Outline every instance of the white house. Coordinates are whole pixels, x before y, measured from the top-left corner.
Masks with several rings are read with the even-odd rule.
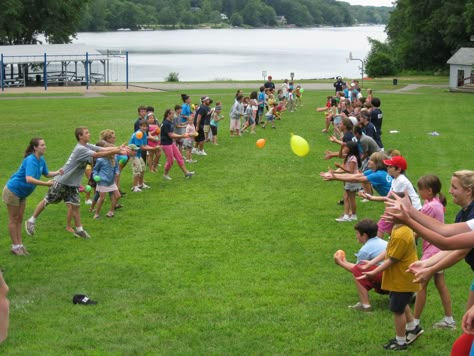
[[[459,49],[447,62],[450,66],[449,85],[449,90],[454,90],[458,88],[463,87],[468,84],[474,84],[474,48],[464,48]]]

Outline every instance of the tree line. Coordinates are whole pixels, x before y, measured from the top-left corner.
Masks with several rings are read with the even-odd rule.
[[[96,0],[88,3],[83,11],[85,15],[80,25],[80,31],[104,31],[122,28],[138,29],[143,25],[194,26],[202,24],[228,24],[234,26],[260,27],[265,26],[278,26],[275,16],[284,16],[288,24],[299,26],[351,26],[358,23],[385,24],[388,20],[391,7],[373,7],[351,6],[347,3],[333,0]]]
[[[44,35],[48,43],[69,43],[76,32],[95,32],[116,30],[122,28],[134,30],[146,27],[189,28],[205,25],[218,27],[231,26],[258,27],[270,27],[282,25],[275,16],[284,16],[288,24],[301,27],[320,26],[351,26],[357,24],[387,24],[392,7],[373,7],[351,6],[347,3],[333,0],[47,0],[3,0],[0,10],[0,44],[4,45],[36,43],[39,35]]]
[[[448,68],[446,62],[460,47],[474,47],[474,43],[469,40],[474,33],[474,0],[433,0],[429,1],[409,0],[398,0],[395,7],[391,13],[386,29],[388,37],[386,42],[371,40],[371,50],[366,60],[366,71],[369,76],[386,76],[395,74],[401,71],[442,71]]]

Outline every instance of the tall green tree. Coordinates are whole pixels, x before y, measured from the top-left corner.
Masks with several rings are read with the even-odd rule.
[[[469,15],[473,0],[433,0],[429,1],[407,0],[398,0],[396,7],[391,14],[387,28],[388,40],[394,50],[394,54],[403,69],[427,70],[445,67],[447,59],[461,46],[471,45],[469,39],[472,30],[473,16]]]
[[[0,6],[0,43],[5,44],[32,44],[37,43],[39,34],[43,34],[49,43],[69,43],[78,30],[81,21],[82,9],[89,2],[87,0],[3,0]]]

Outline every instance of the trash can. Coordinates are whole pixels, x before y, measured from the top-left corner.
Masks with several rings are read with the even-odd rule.
[[[393,84],[395,87],[398,83],[398,79],[393,79]]]

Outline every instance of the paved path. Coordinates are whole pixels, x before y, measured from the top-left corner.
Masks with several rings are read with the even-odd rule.
[[[29,96],[28,99],[46,99],[50,98],[59,99],[93,98],[102,97],[104,93],[113,92],[145,92],[168,91],[179,91],[193,89],[239,89],[258,88],[263,84],[260,82],[209,82],[185,83],[170,83],[136,83],[130,84],[128,89],[122,85],[100,86],[91,86],[88,90],[84,87],[48,87],[47,92],[41,87],[34,87],[6,88],[4,92],[0,92],[0,100],[16,100],[25,99],[25,96],[16,96],[13,94],[38,94],[38,96]],[[449,88],[445,85],[407,84],[392,90],[380,90],[381,93],[405,93],[412,92],[421,87],[440,88]],[[310,90],[333,90],[333,83],[305,83],[304,88]],[[82,95],[52,95],[60,93],[77,93]]]

